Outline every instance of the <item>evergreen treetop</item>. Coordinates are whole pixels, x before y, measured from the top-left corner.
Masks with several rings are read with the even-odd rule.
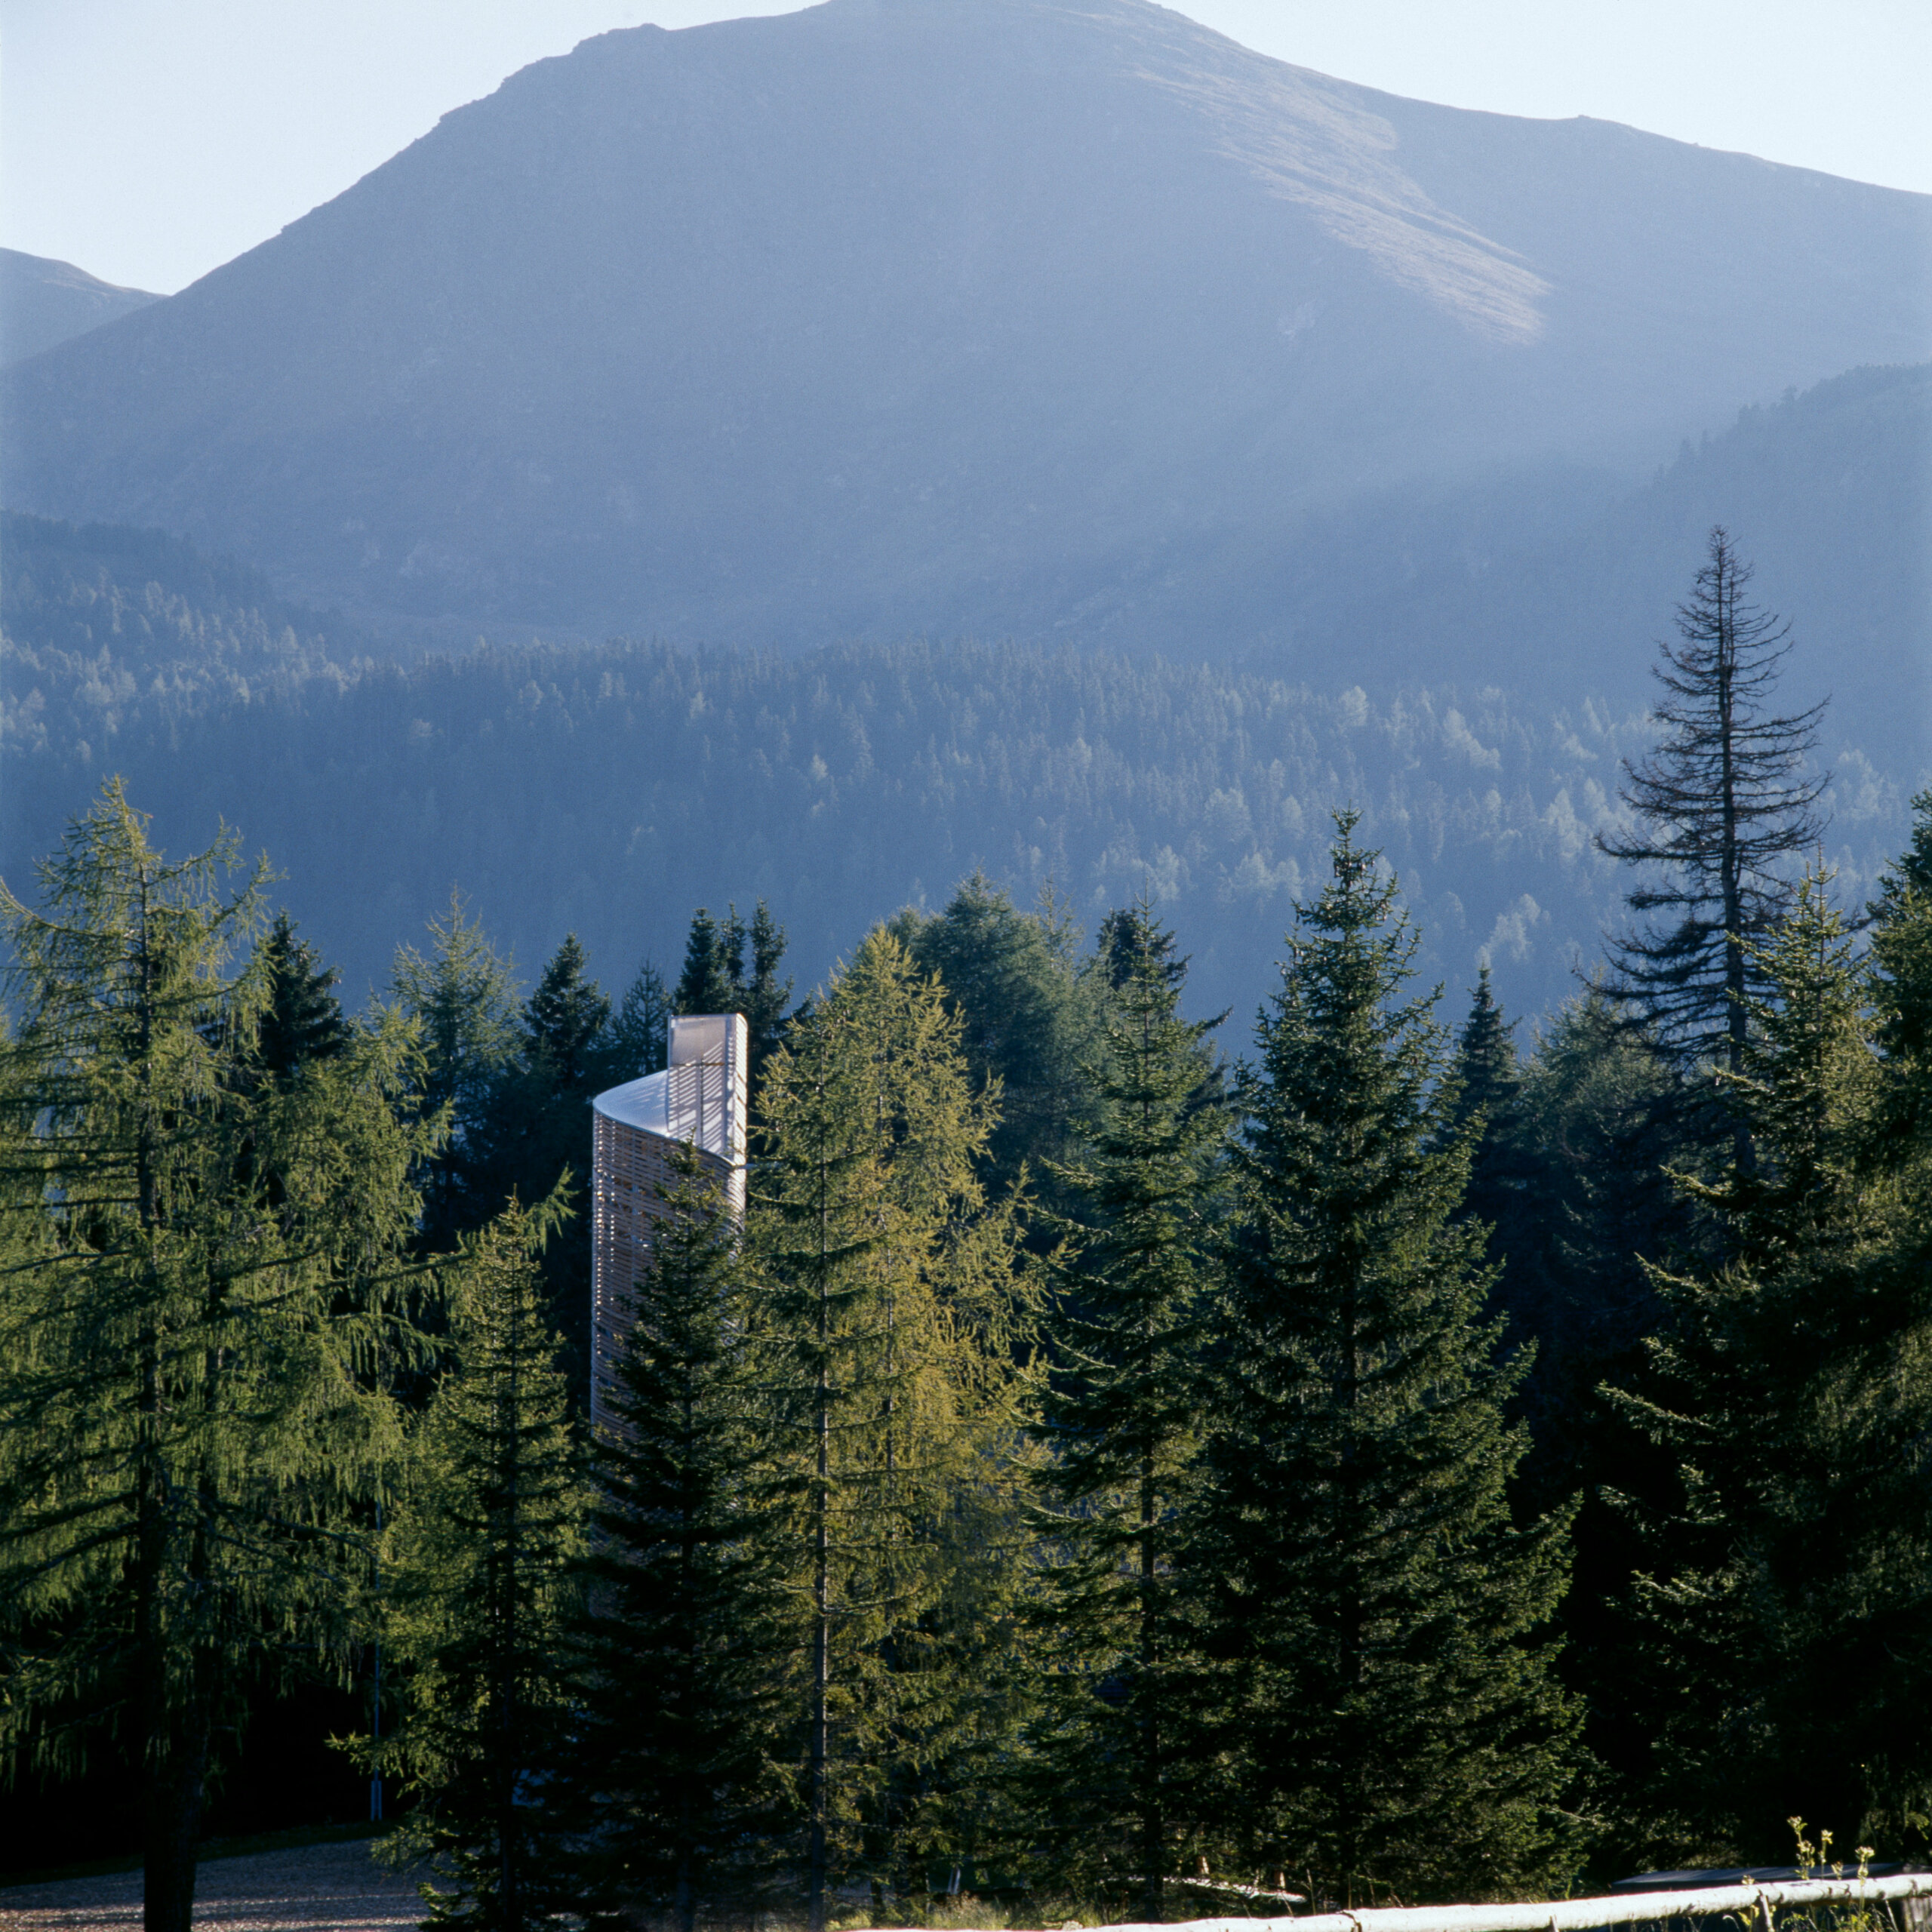
[[[568,934],[546,968],[523,1012],[523,1037],[527,1063],[558,1090],[575,1086],[593,1070],[594,1052],[611,1017],[611,1001],[586,974],[584,952],[574,933]]]
[[[740,1013],[746,1019],[750,1060],[750,1083],[754,1095],[761,1084],[765,1065],[783,1038],[792,981],[777,977],[786,951],[786,934],[761,897],[748,926],[731,906],[721,924],[703,907],[694,915],[688,939],[685,962],[672,1002],[678,1014]]]
[[[285,1078],[306,1062],[336,1057],[346,1049],[350,1031],[334,989],[340,977],[334,968],[324,966],[311,944],[297,937],[294,924],[285,909],[277,915],[263,949],[263,967],[267,982],[263,1010],[257,1026],[257,1054],[264,1069],[272,1075]]]
[[[1654,714],[1669,735],[1642,761],[1626,765],[1627,782],[1620,795],[1641,822],[1641,830],[1596,835],[1598,849],[1623,861],[1661,868],[1661,878],[1627,894],[1634,912],[1663,915],[1664,923],[1611,941],[1619,975],[1611,990],[1638,1008],[1657,1038],[1689,1060],[1719,1060],[1735,1073],[1741,1065],[1749,998],[1764,990],[1752,946],[1774,926],[1791,897],[1790,860],[1816,845],[1824,823],[1814,811],[1829,776],[1802,774],[1803,762],[1815,746],[1823,702],[1798,713],[1776,715],[1769,707],[1789,644],[1789,627],[1746,596],[1753,574],[1721,526],[1713,528],[1690,597],[1677,611],[1678,642],[1664,644],[1655,674],[1666,694]]]

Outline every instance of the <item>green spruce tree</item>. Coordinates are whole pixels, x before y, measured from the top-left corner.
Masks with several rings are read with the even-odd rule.
[[[257,1026],[257,1056],[266,1072],[285,1079],[305,1063],[337,1057],[347,1049],[351,1033],[334,989],[340,977],[335,969],[324,966],[310,943],[297,938],[294,924],[285,910],[278,914],[261,951],[267,984],[265,1008]]]
[[[144,1922],[151,1932],[188,1932],[202,1810],[217,1754],[252,1692],[316,1657],[346,1678],[358,1640],[352,1553],[400,1454],[400,1419],[377,1371],[408,1353],[414,1334],[400,1315],[405,1248],[418,1209],[409,1178],[435,1139],[403,1106],[414,1057],[406,1027],[383,1019],[291,1084],[260,1079],[255,1032],[271,996],[271,958],[249,949],[265,870],[229,891],[234,841],[170,863],[115,782],[41,869],[37,909],[0,890],[17,1030],[0,1050],[0,1174],[8,1264],[0,1275],[0,1624],[8,1660],[0,1736],[12,1764],[75,1769],[90,1747],[128,1751],[143,1789]]]
[[[1687,1065],[1705,1060],[1739,1071],[1744,1047],[1748,998],[1764,991],[1753,944],[1771,928],[1790,901],[1789,863],[1816,844],[1823,825],[1814,811],[1829,779],[1801,769],[1816,743],[1823,702],[1798,713],[1774,714],[1769,709],[1789,645],[1789,626],[1749,600],[1752,572],[1721,525],[1709,532],[1706,559],[1677,616],[1678,641],[1664,645],[1654,674],[1664,693],[1654,715],[1669,734],[1644,759],[1627,767],[1621,798],[1640,823],[1635,829],[1598,834],[1597,848],[1617,860],[1657,869],[1626,897],[1632,911],[1661,919],[1611,941],[1616,996]]]
[[[391,998],[420,1029],[425,1057],[420,1097],[426,1114],[448,1109],[448,1131],[440,1151],[423,1174],[424,1214],[420,1245],[426,1254],[448,1253],[462,1235],[483,1226],[503,1206],[503,1195],[494,1191],[481,1145],[488,1116],[502,1081],[515,1066],[519,1038],[514,964],[497,955],[478,921],[467,918],[461,896],[453,891],[447,914],[428,922],[432,944],[427,955],[408,946],[398,948],[392,971]]]
[[[611,1001],[586,973],[585,955],[574,934],[569,934],[552,956],[521,1012],[518,1049],[480,1101],[468,1143],[466,1180],[473,1204],[495,1211],[511,1198],[542,1201],[555,1194],[571,1210],[542,1244],[540,1260],[547,1318],[565,1341],[568,1374],[578,1402],[587,1407],[590,1345],[591,1244],[586,1195],[591,1163],[592,1100],[611,1072],[608,1035]]]
[[[556,1091],[577,1088],[602,1070],[596,1051],[611,1017],[611,1001],[586,974],[584,952],[574,933],[568,934],[546,968],[525,1007],[523,1017],[524,1057],[527,1066]]]
[[[688,940],[685,962],[673,998],[673,1010],[680,1015],[738,1012],[746,1018],[750,1061],[749,1084],[755,1097],[761,1084],[767,1063],[783,1038],[792,981],[777,977],[787,945],[786,933],[761,898],[748,927],[731,906],[721,924],[703,907],[694,915]]]
[[[388,1739],[355,1740],[364,1760],[399,1779],[415,1801],[387,1843],[395,1857],[435,1859],[437,1878],[423,1887],[429,1924],[466,1924],[503,1932],[558,1926],[580,1909],[583,1890],[555,1792],[577,1694],[565,1641],[588,1496],[568,1426],[567,1386],[556,1364],[558,1340],[544,1320],[537,1253],[559,1212],[554,1201],[531,1211],[515,1201],[466,1245],[453,1287],[448,1361],[420,1426],[405,1504],[393,1514],[383,1598],[385,1645],[403,1683],[401,1719]]]
[[[783,1613],[785,1575],[771,1473],[774,1454],[759,1283],[726,1204],[689,1149],[681,1151],[661,1208],[651,1263],[628,1300],[629,1324],[595,1450],[598,1494],[577,1648],[583,1701],[569,1754],[573,1823],[582,1834],[593,1898],[614,1924],[636,1909],[669,1912],[681,1927],[754,1909],[769,1890],[793,1819],[780,1770],[788,1730],[782,1694],[792,1633]]]
[[[1505,1491],[1526,1445],[1503,1411],[1522,1363],[1500,1361],[1480,1231],[1457,1220],[1469,1162],[1468,1141],[1451,1134],[1443,1039],[1426,999],[1404,995],[1416,941],[1374,854],[1354,844],[1355,814],[1343,814],[1330,885],[1301,915],[1280,988],[1259,1025],[1260,1063],[1244,1085],[1251,1125],[1239,1161],[1239,1219],[1204,1414],[1214,1420],[1198,1563],[1207,1591],[1237,1847],[1259,1866],[1306,1872],[1313,1892],[1351,1906],[1377,1898],[1506,1897],[1552,1875],[1564,1845],[1555,1811],[1568,1778],[1576,1718],[1536,1640],[1561,1598],[1567,1555],[1561,1518],[1516,1528]]]
[[[1186,1810],[1174,1789],[1186,1758],[1177,1739],[1189,1709],[1187,1622],[1177,1598],[1177,1553],[1190,1533],[1203,1406],[1198,1366],[1218,1238],[1216,1203],[1229,1130],[1204,1041],[1217,1021],[1188,1023],[1178,1011],[1186,962],[1174,956],[1171,938],[1144,905],[1111,918],[1103,934],[1109,983],[1083,1155],[1059,1174],[1074,1210],[1058,1259],[1065,1291],[1054,1326],[1056,1357],[1038,1432],[1051,1457],[1039,1473],[1041,1540],[1056,1554],[1042,1578],[1036,1617],[1047,1699],[1028,1780],[1041,1790],[1036,1813],[1060,1874],[1083,1887],[1130,1890],[1146,1921],[1162,1918]]]
[[[610,1053],[611,1078],[621,1083],[662,1070],[667,1062],[668,1023],[672,1012],[671,995],[655,965],[646,960],[624,993],[611,1029]]]
[[[1494,996],[1489,967],[1484,964],[1457,1042],[1453,1074],[1457,1097],[1451,1118],[1456,1134],[1474,1136],[1471,1170],[1462,1205],[1464,1215],[1497,1230],[1515,1220],[1528,1168],[1521,1147],[1523,1072],[1512,1035],[1513,1023],[1506,1021]]]

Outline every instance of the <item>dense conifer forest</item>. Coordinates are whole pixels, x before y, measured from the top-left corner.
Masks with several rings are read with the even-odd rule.
[[[1932,1693],[1932,1174],[1926,1014],[1932,999],[1932,794],[1869,894],[1810,857],[1759,866],[1741,932],[1655,888],[1703,862],[1681,838],[1620,869],[1654,944],[1579,990],[1528,1039],[1483,973],[1465,1004],[1418,973],[1423,937],[1401,874],[1344,811],[1290,901],[1258,1018],[1202,1003],[1186,925],[1143,889],[1092,919],[969,872],[940,903],[846,934],[842,964],[799,996],[771,907],[708,901],[674,958],[612,974],[571,934],[527,987],[460,898],[358,1003],[232,837],[171,857],[115,780],[6,900],[10,1026],[0,1061],[0,1598],[12,1796],[39,1853],[138,1845],[158,1922],[185,1925],[201,1833],[357,1813],[379,1782],[395,1850],[441,1860],[441,1918],[506,1925],[780,1918],[919,1923],[964,1891],[1011,1915],[1199,1916],[1236,1884],[1346,1903],[1555,1895],[1641,1867],[1775,1859],[1796,1814],[1895,1857],[1927,1854]],[[660,1062],[670,1013],[740,1010],[756,1033],[751,1207],[739,1226],[691,1164],[669,1199],[676,1226],[638,1283],[614,1433],[586,1432],[589,1097]],[[1736,624],[1679,654],[1686,716],[1709,722],[1716,676],[1776,663]],[[1699,783],[1694,743],[1663,740],[1626,782],[1637,823],[1669,830],[1651,784]],[[1790,744],[1755,792],[1760,826],[1797,826],[1817,802]],[[1682,955],[1702,967],[1660,986],[1644,962]],[[1740,863],[1704,815],[1715,877]]]
[[[398,663],[337,620],[278,603],[260,579],[155,534],[8,515],[0,727],[0,877],[20,879],[112,771],[154,814],[161,841],[182,848],[220,819],[287,872],[286,897],[360,999],[459,887],[502,951],[531,971],[574,931],[609,977],[675,954],[691,906],[769,903],[807,981],[826,974],[869,925],[907,904],[937,910],[959,878],[982,868],[1029,908],[1048,885],[1085,928],[1146,892],[1187,935],[1201,1006],[1254,1012],[1291,902],[1318,886],[1332,809],[1349,805],[1398,869],[1422,935],[1421,974],[1463,988],[1486,961],[1515,1011],[1537,1015],[1567,1000],[1620,918],[1618,870],[1592,840],[1623,823],[1619,766],[1649,742],[1642,707],[1583,696],[1542,709],[1498,688],[1363,688],[1367,667],[1335,660],[1304,683],[1234,666],[988,643],[847,644],[796,657],[626,641],[573,645],[503,643]],[[1816,768],[1829,777],[1829,858],[1851,897],[1866,896],[1905,835],[1911,774],[1880,766],[1847,741],[1828,715]],[[1818,667],[1801,652],[1791,681],[1815,697]]]

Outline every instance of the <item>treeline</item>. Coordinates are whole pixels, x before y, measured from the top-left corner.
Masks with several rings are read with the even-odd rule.
[[[395,1844],[439,1854],[446,1914],[508,1925],[653,1908],[684,1921],[789,1904],[817,1922],[861,1887],[884,1923],[934,1911],[936,1894],[1018,1887],[1138,1918],[1222,1909],[1224,1882],[1354,1902],[1543,1894],[1616,1867],[1774,1857],[1794,1812],[1894,1854],[1923,1850],[1932,1675],[1932,798],[1876,902],[1863,957],[1814,875],[1754,949],[1748,1034],[1721,1078],[1598,993],[1571,1004],[1522,1060],[1484,980],[1453,1040],[1412,975],[1415,939],[1389,872],[1346,817],[1244,1058],[1182,1013],[1187,961],[1145,902],[1110,913],[1088,948],[1054,908],[1023,912],[983,881],[869,933],[824,988],[793,1008],[770,918],[700,916],[676,982],[645,972],[614,1004],[567,942],[526,1000],[459,906],[358,1021],[285,918],[261,926],[262,879],[222,888],[231,848],[170,863],[111,791],[8,913],[17,1026],[7,1047],[1,1581],[15,1775],[49,1774],[117,1748],[140,1764],[155,1922],[186,1924],[197,1807],[249,1695],[321,1673],[367,1684],[381,1638],[383,1721],[346,1745],[407,1798]],[[651,1063],[673,1006],[751,1013],[759,1060],[752,1210],[741,1230],[690,1168],[636,1303],[612,1430],[588,1441],[571,1387],[586,1285],[575,1262],[589,1092]]]
[[[220,817],[286,869],[305,926],[358,991],[384,981],[391,955],[459,881],[506,953],[534,966],[569,931],[622,971],[675,949],[690,906],[764,898],[788,928],[802,976],[815,981],[870,924],[908,903],[932,910],[977,866],[1029,903],[1050,882],[1087,926],[1145,890],[1189,937],[1202,1001],[1251,1011],[1291,904],[1322,878],[1330,811],[1349,803],[1398,869],[1423,931],[1424,976],[1465,984],[1485,958],[1514,1006],[1532,1013],[1560,1005],[1617,914],[1616,871],[1591,841],[1620,820],[1616,774],[1649,731],[1641,712],[1584,700],[1590,685],[1539,681],[1535,703],[1520,689],[1394,686],[1377,660],[1325,659],[1300,681],[1260,669],[1023,646],[923,642],[842,645],[794,657],[635,641],[572,646],[500,645],[406,666],[367,663],[335,626],[202,580],[131,534],[80,531],[12,517],[0,598],[0,875],[17,879],[115,771],[180,849]],[[1909,772],[1884,771],[1833,735],[1830,860],[1860,900],[1906,835]]]

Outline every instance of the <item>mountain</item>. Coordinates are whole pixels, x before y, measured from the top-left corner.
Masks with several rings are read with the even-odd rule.
[[[115,318],[164,299],[152,294],[104,282],[70,263],[0,248],[0,364],[29,358]]]
[[[1576,528],[1701,430],[1854,366],[1923,361],[1932,332],[1932,200],[1690,146],[1598,122],[1533,122],[1405,101],[1265,58],[1141,0],[831,0],[783,17],[608,33],[518,73],[331,202],[182,293],[9,371],[2,382],[8,502],[45,515],[162,525],[267,568],[281,586],[380,620],[544,627],[798,647],[842,635],[1006,635],[1187,651],[1266,648],[1276,670],[1327,681],[1337,662],[1372,669],[1384,641],[1351,618],[1383,595],[1392,500],[1426,528],[1444,498],[1518,503],[1530,538]],[[1304,583],[1305,625],[1263,595],[1272,574]],[[1324,544],[1337,529],[1364,561],[1350,585]]]
[[[1257,668],[1294,660],[1298,642],[1315,655],[1326,638],[1359,640],[1351,675],[1388,683],[1440,681],[1562,697],[1587,694],[1620,714],[1651,700],[1655,640],[1670,635],[1672,612],[1688,590],[1712,525],[1724,524],[1756,571],[1753,597],[1790,621],[1795,647],[1785,672],[1790,709],[1831,696],[1826,737],[1903,776],[1932,771],[1932,366],[1861,369],[1740,413],[1721,432],[1699,437],[1635,489],[1552,467],[1461,488],[1420,486],[1303,518],[1295,543],[1222,552],[1213,571],[1160,591],[1173,624],[1191,617],[1204,635],[1265,638],[1239,657]]]

